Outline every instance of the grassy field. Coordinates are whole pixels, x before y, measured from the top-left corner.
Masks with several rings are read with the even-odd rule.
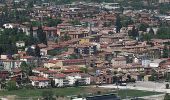
[[[126,96],[127,94],[127,97],[134,98],[132,97],[137,97],[148,96],[157,94],[161,94],[162,93],[148,91],[138,90],[119,90],[118,94],[122,99],[126,98]]]
[[[86,95],[90,93],[95,94],[97,94],[98,91],[101,91],[101,93],[109,93],[111,90],[103,88],[85,87],[87,88],[83,87],[77,87],[79,88],[72,87],[68,87],[70,88],[59,88],[43,89],[23,89],[11,91],[0,91],[0,96],[12,95],[16,95],[20,97],[38,97],[42,96],[42,92],[45,91],[53,91],[54,95],[61,96],[79,95]],[[149,91],[133,90],[119,90],[118,94],[121,98],[125,98],[126,96],[126,92],[128,97],[138,97],[147,96],[151,95],[160,94],[160,93],[151,92]],[[116,91],[115,93],[117,93]]]

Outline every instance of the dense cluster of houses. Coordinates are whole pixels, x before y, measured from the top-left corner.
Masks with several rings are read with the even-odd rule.
[[[116,15],[121,12],[114,10],[119,8],[119,4],[115,4],[114,3],[115,7],[111,7],[106,4],[103,6],[96,4],[87,4],[77,3],[79,4],[67,5],[61,5],[56,7],[50,6],[45,7],[39,6],[34,6],[34,12],[30,12],[31,20],[38,21],[42,21],[42,17],[58,18],[58,16],[61,16],[62,23],[57,26],[50,27],[44,25],[42,28],[46,35],[48,41],[47,45],[43,44],[37,44],[40,48],[41,54],[41,58],[37,59],[37,57],[27,55],[26,51],[30,48],[35,49],[35,44],[29,47],[25,47],[25,41],[20,41],[16,42],[16,47],[24,47],[24,50],[18,49],[18,53],[12,55],[2,54],[0,57],[0,78],[9,78],[16,81],[18,77],[23,78],[23,73],[21,69],[21,65],[24,61],[25,63],[30,64],[38,65],[38,67],[32,69],[33,76],[27,76],[32,86],[39,87],[48,87],[53,80],[56,87],[73,86],[78,83],[79,85],[102,84],[111,84],[115,82],[114,76],[121,77],[121,80],[127,80],[127,76],[130,75],[134,79],[139,81],[143,80],[148,81],[152,73],[152,70],[155,70],[158,74],[161,79],[165,73],[168,72],[170,60],[165,58],[162,58],[164,46],[165,43],[169,43],[170,41],[169,39],[152,39],[149,44],[145,41],[140,41],[137,39],[131,39],[128,35],[128,31],[132,30],[133,27],[141,23],[147,24],[153,28],[155,35],[158,28],[156,27],[160,24],[157,17],[154,17],[152,13],[146,10],[133,10],[125,9],[121,16],[131,17],[134,22],[126,27],[122,27],[119,33],[116,33],[115,28]],[[30,28],[27,24],[6,23],[3,28],[12,28],[16,27],[21,29],[28,35],[30,35]],[[58,42],[56,43],[55,39],[59,37],[64,36],[66,33],[72,40]],[[81,25],[73,25],[69,22],[75,20],[80,21]],[[33,36],[37,38],[37,31],[38,27],[33,27]],[[58,51],[63,51],[59,54],[51,55],[51,52],[56,52]],[[140,31],[139,34],[147,33],[150,29],[148,27],[147,32]],[[103,7],[109,7],[109,11],[105,11]],[[70,58],[74,55],[77,58]],[[85,28],[86,22],[87,24]]]

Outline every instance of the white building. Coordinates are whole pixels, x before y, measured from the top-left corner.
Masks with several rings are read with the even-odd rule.
[[[48,87],[49,85],[50,80],[46,78],[42,77],[30,76],[29,78],[31,82],[32,86],[33,86],[41,88]]]
[[[16,44],[16,46],[20,48],[21,47],[25,47],[25,42],[23,41],[17,41]]]
[[[71,73],[73,74],[69,74],[67,77],[67,78],[69,81],[69,85],[73,86],[74,85],[76,81],[78,81],[80,85],[86,85],[90,84],[90,76],[86,74],[80,73],[82,74],[76,73]]]
[[[53,81],[54,79],[55,83],[55,86],[60,87],[69,86],[69,81],[70,80],[66,79],[66,75],[61,73],[59,74],[54,75]]]
[[[14,28],[14,25],[9,23],[7,23],[2,26],[5,28],[9,28],[7,29],[11,28]]]

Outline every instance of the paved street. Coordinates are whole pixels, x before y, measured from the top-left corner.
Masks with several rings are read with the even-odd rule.
[[[156,82],[158,83],[152,82],[137,82],[133,84],[127,84],[127,86],[118,86],[119,89],[127,89],[125,88],[129,89],[142,90],[149,91],[162,92],[166,93],[170,93],[170,89],[165,89],[165,84],[167,83],[160,83]],[[115,85],[103,85],[105,86],[101,86],[99,87],[110,88],[117,88],[117,86]]]

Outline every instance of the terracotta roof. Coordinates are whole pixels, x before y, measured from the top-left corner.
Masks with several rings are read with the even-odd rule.
[[[44,71],[43,73],[50,74],[54,74],[59,73],[57,71],[47,70],[48,71]]]
[[[46,62],[49,63],[53,63],[54,64],[60,61],[61,60],[50,60]]]
[[[28,78],[32,81],[49,81],[49,79],[47,78],[41,77],[31,76]]]
[[[65,74],[61,73],[57,74],[55,74],[54,77],[57,78],[65,78],[67,76]]]
[[[34,68],[33,70],[40,71],[41,72],[49,70],[47,68],[39,67],[38,68]]]
[[[65,70],[61,72],[65,73],[72,73],[83,72],[80,70]]]
[[[24,56],[19,59],[30,59],[34,57],[32,56]]]
[[[85,62],[85,60],[83,59],[70,59],[68,60],[63,60],[64,63],[74,63]]]

